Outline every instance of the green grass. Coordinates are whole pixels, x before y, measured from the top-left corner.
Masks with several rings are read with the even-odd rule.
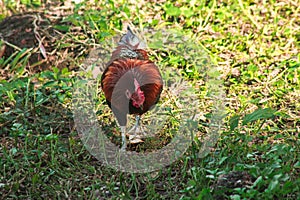
[[[31,70],[27,60],[37,49],[15,49],[15,53],[10,57],[0,59],[0,191],[3,199],[104,199],[300,199],[300,142],[299,138],[300,126],[300,100],[299,12],[300,4],[296,1],[270,1],[266,2],[242,1],[183,1],[172,1],[125,3],[127,1],[87,3],[73,5],[73,9],[64,10],[68,14],[54,27],[65,34],[56,39],[57,51],[52,55],[58,60],[68,60],[63,66],[54,64],[44,70]],[[225,108],[224,125],[217,142],[205,157],[199,159],[198,150],[202,147],[201,138],[193,142],[185,154],[177,161],[161,170],[142,174],[118,172],[108,167],[91,155],[85,148],[74,126],[71,103],[74,84],[80,74],[79,65],[91,49],[122,30],[124,24],[130,22],[137,27],[156,28],[166,27],[180,30],[197,41],[196,45],[210,56],[213,64],[206,67],[217,66],[226,96],[224,100]],[[201,73],[182,56],[171,49],[160,49],[157,43],[151,51],[151,58],[163,69],[177,70],[193,85],[194,91],[198,96],[201,116],[198,122],[198,129],[204,136],[208,131],[212,107],[210,92],[213,86],[206,82],[209,72]],[[252,178],[252,184],[231,188],[217,187],[218,177],[233,171],[247,172]],[[23,1],[17,4],[13,1],[7,1],[2,9],[1,20],[15,12],[31,10],[43,10],[45,5],[37,1],[33,2]],[[113,124],[113,129],[118,130],[113,118],[98,109],[98,119]],[[101,109],[104,104],[103,94],[99,94],[97,104]],[[163,96],[161,102],[168,102],[171,108],[176,103]],[[172,135],[166,126],[163,132]],[[156,142],[149,141],[148,148]],[[39,64],[30,63],[31,67]],[[166,141],[169,137],[162,136]]]

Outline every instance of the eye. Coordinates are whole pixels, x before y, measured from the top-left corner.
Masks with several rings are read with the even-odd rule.
[[[131,94],[129,90],[127,89],[125,93],[126,96],[129,100],[131,98]]]

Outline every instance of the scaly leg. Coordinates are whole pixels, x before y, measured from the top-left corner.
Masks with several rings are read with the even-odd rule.
[[[140,135],[141,132],[144,136],[145,134],[144,130],[140,123],[140,116],[138,115],[136,115],[136,119],[135,124],[128,132],[128,134],[133,134],[134,137],[138,135]]]
[[[144,128],[140,122],[141,120],[140,121],[140,116],[138,115],[136,115],[136,121],[134,126],[128,131],[129,137],[130,142],[133,143],[139,143],[144,141],[140,139],[144,138],[146,136],[150,136],[150,134],[146,133],[145,129]]]
[[[121,127],[122,141],[122,145],[120,150],[122,151],[126,151],[126,126],[121,126],[120,129]]]

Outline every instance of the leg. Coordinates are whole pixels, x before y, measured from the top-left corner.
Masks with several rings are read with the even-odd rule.
[[[121,126],[122,141],[122,145],[120,150],[123,151],[127,150],[126,149],[126,126]]]
[[[146,134],[143,128],[140,123],[140,115],[137,115],[135,116],[136,120],[135,125],[127,132],[129,133],[133,133],[133,136],[131,137],[136,137],[136,136],[141,134],[145,136]]]
[[[150,134],[148,130],[147,133],[145,129],[140,122],[140,115],[136,115],[136,121],[134,126],[128,131],[129,139],[130,143],[134,144],[144,142],[142,139],[143,138],[147,137],[146,136],[150,137],[154,135],[152,134]]]

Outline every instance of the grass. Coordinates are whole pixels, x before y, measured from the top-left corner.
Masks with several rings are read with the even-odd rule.
[[[16,48],[10,57],[0,57],[0,137],[1,141],[0,154],[0,189],[3,199],[45,199],[49,198],[66,199],[299,199],[300,145],[299,135],[300,127],[300,103],[299,8],[299,1],[210,1],[190,2],[182,0],[175,3],[171,1],[130,3],[125,1],[70,4],[65,9],[63,14],[54,27],[60,34],[55,34],[55,43],[57,51],[48,53],[55,58],[51,65],[41,70],[37,67],[46,63],[31,63],[29,57],[36,53],[38,49]],[[200,71],[188,62],[187,56],[194,60],[193,54],[183,55],[172,49],[161,49],[157,43],[152,46],[151,57],[164,70],[178,71],[193,87],[195,93],[199,99],[199,119],[197,123],[198,131],[203,135],[208,134],[213,106],[211,92],[214,86],[213,82],[207,83],[207,76],[221,76],[220,82],[226,96],[224,100],[225,110],[224,125],[217,141],[206,156],[200,158],[198,152],[202,147],[201,138],[195,140],[181,158],[161,170],[145,173],[128,173],[115,171],[96,159],[86,150],[74,125],[71,106],[73,87],[81,72],[79,66],[93,47],[98,47],[110,37],[120,33],[125,23],[133,23],[137,28],[144,27],[151,29],[165,27],[179,30],[197,41],[196,46],[202,49],[202,53],[210,56],[212,64],[206,67],[217,66],[218,74],[209,74],[208,70]],[[6,1],[2,9],[1,20],[15,12],[38,10],[43,11],[48,4],[34,3],[23,1],[17,4],[13,1]],[[250,177],[249,183],[234,186],[220,185],[221,176],[226,176],[230,183],[229,173],[246,172]],[[113,129],[118,130],[112,116],[100,110],[106,108],[102,93],[97,96],[98,118],[112,125]],[[161,103],[167,102],[171,110],[176,103],[163,95]],[[167,137],[160,133],[163,140],[167,140],[172,134],[168,126],[162,131],[170,135]],[[146,150],[156,143],[151,141],[140,148]],[[50,19],[54,18],[52,6],[49,10]]]

